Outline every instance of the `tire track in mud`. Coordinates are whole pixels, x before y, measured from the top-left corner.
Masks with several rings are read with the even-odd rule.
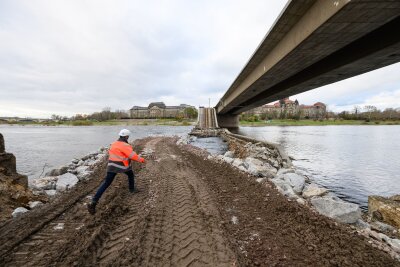
[[[104,234],[105,226],[116,225],[115,221],[119,221],[118,217],[130,211],[123,205],[126,198],[133,197],[128,191],[126,177],[118,177],[104,195],[105,200],[100,201],[111,204],[102,205],[94,218],[87,213],[86,205],[89,201],[88,194],[96,191],[104,176],[105,163],[93,174],[101,179],[92,179],[87,182],[80,183],[67,194],[60,195],[56,200],[39,210],[31,212],[23,217],[5,224],[1,226],[0,242],[6,240],[11,242],[0,243],[0,266],[39,266],[56,265],[57,261],[61,265],[72,265],[82,261],[85,267],[97,261],[97,257],[93,261],[81,260],[83,255],[88,257],[87,249],[92,248],[95,244],[103,241],[109,234]],[[112,254],[103,253],[100,258],[108,259]],[[132,223],[127,219],[124,226],[127,230]],[[111,244],[110,248],[122,245],[119,239],[115,244]],[[145,188],[148,184],[139,181],[139,185]],[[146,198],[144,193],[141,198]],[[10,235],[11,230],[15,235]],[[119,187],[125,187],[122,191]],[[105,223],[111,219],[111,223]]]
[[[8,261],[13,260],[17,263],[29,260],[28,264],[34,260],[30,257],[39,258],[45,258],[45,255],[51,252],[52,248],[65,241],[54,231],[54,227],[61,223],[65,224],[64,219],[66,213],[76,213],[79,205],[84,202],[88,193],[96,188],[99,182],[95,180],[87,182],[83,182],[67,194],[62,194],[54,201],[37,210],[31,211],[30,213],[15,220],[11,220],[1,226],[0,231],[0,265]],[[74,225],[78,228],[82,227],[78,220],[74,220],[64,229],[67,231],[71,230]],[[104,171],[104,164],[93,174],[96,175]],[[46,247],[46,250],[39,249],[43,246]]]
[[[199,198],[199,194],[188,180],[194,173],[190,170],[190,166],[184,162],[178,152],[173,149],[174,145],[163,142],[158,144],[156,149],[159,153],[160,159],[159,164],[155,164],[148,169],[152,170],[146,175],[154,178],[155,182],[152,186],[156,199],[153,207],[145,217],[144,222],[140,228],[144,229],[137,235],[136,244],[136,256],[130,259],[132,266],[235,266],[236,260],[235,256],[223,239],[221,231],[215,230],[219,227],[209,216],[205,216],[204,208],[205,203]],[[214,218],[216,222],[219,218]]]

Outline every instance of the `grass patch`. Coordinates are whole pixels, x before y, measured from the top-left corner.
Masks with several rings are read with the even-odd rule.
[[[75,126],[89,126],[93,125],[93,122],[88,120],[79,120],[75,121],[72,121],[72,125]]]

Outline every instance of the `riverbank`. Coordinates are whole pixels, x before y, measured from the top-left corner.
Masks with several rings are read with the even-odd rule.
[[[316,126],[337,125],[400,125],[400,121],[392,121],[386,120],[388,121],[378,120],[367,121],[361,120],[291,120],[287,119],[283,120],[275,119],[277,120],[259,121],[248,121],[240,120],[240,126],[250,126],[254,127],[271,126]]]
[[[64,121],[55,122],[55,121],[38,122],[28,121],[21,121],[5,122],[0,121],[0,125],[15,125],[26,126],[30,125],[45,126],[190,126],[196,124],[196,120],[190,119],[179,119],[181,120],[173,119],[122,119],[120,120],[94,121],[90,120]]]
[[[134,164],[137,186],[141,191],[135,194],[129,194],[126,177],[119,175],[99,203],[95,217],[88,214],[86,205],[103,179],[105,166],[101,165],[91,174],[91,178],[76,184],[74,188],[60,194],[49,203],[33,211],[0,225],[0,265],[35,266],[60,265],[72,266],[105,265],[164,266],[187,266],[191,264],[206,266],[394,266],[400,266],[399,262],[392,259],[388,254],[373,247],[367,238],[358,234],[348,226],[339,224],[324,216],[318,214],[294,201],[290,201],[276,190],[272,182],[258,183],[254,176],[241,172],[225,162],[218,162],[204,151],[189,145],[177,145],[177,138],[154,137],[136,140],[134,144],[138,151],[157,156],[149,159],[146,165]]]

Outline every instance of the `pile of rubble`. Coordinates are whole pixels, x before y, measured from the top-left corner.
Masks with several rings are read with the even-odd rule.
[[[58,168],[52,170],[46,173],[45,177],[36,179],[31,181],[29,185],[32,190],[34,194],[39,195],[45,194],[48,196],[54,196],[56,193],[65,191],[73,187],[80,181],[89,179],[94,169],[100,165],[105,159],[107,155],[107,148],[103,147],[97,151],[89,154],[79,159],[73,159],[71,163],[65,166]]]
[[[94,169],[105,161],[107,154],[107,148],[103,147],[97,151],[89,154],[79,159],[73,159],[70,164],[52,170],[46,173],[45,177],[40,178],[30,181],[29,187],[34,196],[41,197],[53,197],[58,193],[66,191],[72,188],[80,181],[86,180],[90,179]],[[30,201],[27,206],[22,206],[15,209],[12,214],[13,217],[17,217],[22,214],[27,212],[30,210],[43,205],[43,201]]]

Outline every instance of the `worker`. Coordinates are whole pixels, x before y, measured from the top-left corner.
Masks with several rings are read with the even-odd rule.
[[[111,184],[118,173],[124,173],[128,176],[129,190],[132,193],[138,192],[134,184],[134,175],[131,164],[131,160],[137,161],[141,163],[145,163],[145,159],[141,157],[133,151],[132,146],[128,142],[129,137],[131,133],[126,129],[122,129],[119,133],[119,139],[111,144],[109,151],[109,156],[107,168],[107,174],[103,182],[97,191],[91,202],[87,205],[89,213],[93,215],[96,211],[96,206],[98,202],[102,195],[105,191]]]

